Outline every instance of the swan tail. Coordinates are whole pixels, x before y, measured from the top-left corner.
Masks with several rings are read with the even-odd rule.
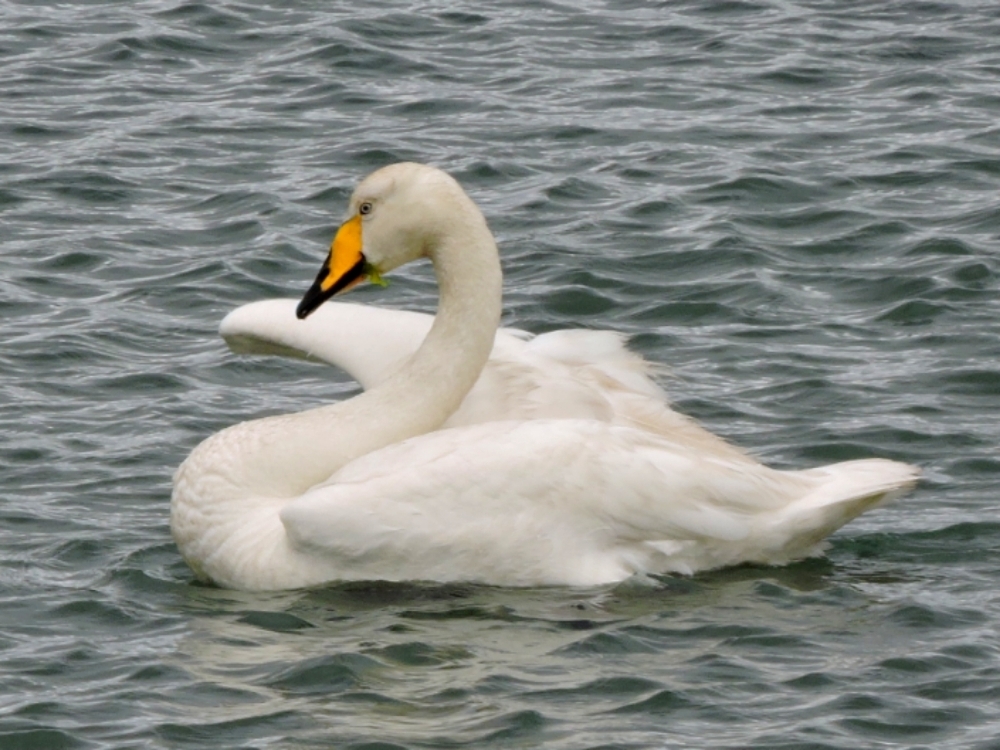
[[[865,511],[898,498],[913,488],[919,479],[921,472],[917,467],[884,459],[866,459],[845,462],[794,473],[817,483],[813,489],[783,509],[773,521],[772,528],[785,536],[783,547],[788,558],[792,559],[811,555],[821,551],[824,538]]]

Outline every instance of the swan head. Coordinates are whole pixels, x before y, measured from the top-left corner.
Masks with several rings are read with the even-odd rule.
[[[431,257],[443,234],[461,225],[463,217],[471,217],[485,224],[478,209],[452,177],[434,167],[413,163],[397,163],[376,171],[362,181],[351,195],[346,218],[337,231],[328,256],[314,282],[296,309],[297,318],[305,318],[332,296],[351,288],[366,279],[384,286],[381,275],[401,265],[423,257]]]

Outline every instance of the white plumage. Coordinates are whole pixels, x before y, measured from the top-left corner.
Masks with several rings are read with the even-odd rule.
[[[332,302],[299,321],[288,299],[254,303],[229,314],[221,328],[232,348],[312,357],[345,368],[367,391],[343,403],[236,425],[202,442],[182,465],[175,478],[171,524],[181,552],[199,576],[223,585],[251,589],[289,588],[350,579],[478,581],[502,585],[589,585],[618,581],[637,573],[691,572],[743,562],[781,563],[818,552],[825,536],[866,509],[906,492],[919,476],[915,467],[875,458],[790,473],[769,469],[671,409],[640,357],[626,350],[617,334],[567,330],[535,337],[498,327],[501,281],[495,244],[478,210],[450,177],[429,167],[404,163],[378,171],[359,186],[325,268],[300,309],[313,306],[337,289],[334,276],[384,272],[418,257],[430,257],[442,291],[437,317]],[[359,258],[349,270],[350,254],[355,233]]]

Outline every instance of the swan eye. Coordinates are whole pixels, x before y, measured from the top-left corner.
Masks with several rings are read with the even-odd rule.
[[[358,210],[359,214],[363,215],[367,215],[371,213],[373,207],[371,202],[365,202],[360,203]]]

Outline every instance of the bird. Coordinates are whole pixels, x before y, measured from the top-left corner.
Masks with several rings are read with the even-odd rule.
[[[861,459],[801,470],[774,470],[672,409],[649,378],[650,371],[609,332],[572,332],[546,343],[501,328],[502,280],[498,248],[481,211],[452,176],[431,166],[400,162],[377,170],[359,183],[318,275],[288,319],[289,300],[261,302],[251,315],[224,320],[221,332],[231,342],[271,342],[277,351],[334,361],[354,373],[367,390],[345,401],[235,424],[201,441],[176,471],[171,502],[171,531],[182,556],[200,580],[243,590],[295,589],[353,580],[472,582],[502,586],[599,586],[639,576],[686,574],[743,563],[782,564],[822,552],[827,536],[867,509],[897,498],[916,485],[918,468],[882,458]],[[319,343],[327,323],[374,317],[339,305],[323,318],[323,303],[366,280],[378,283],[394,268],[426,257],[438,281],[439,305],[432,322],[393,311],[384,319],[402,343],[370,356],[363,351],[341,352]],[[503,397],[504,368],[520,360],[532,383]],[[544,398],[558,399],[559,381],[583,383],[563,404],[545,405]],[[535,340],[562,372],[523,355]]]

